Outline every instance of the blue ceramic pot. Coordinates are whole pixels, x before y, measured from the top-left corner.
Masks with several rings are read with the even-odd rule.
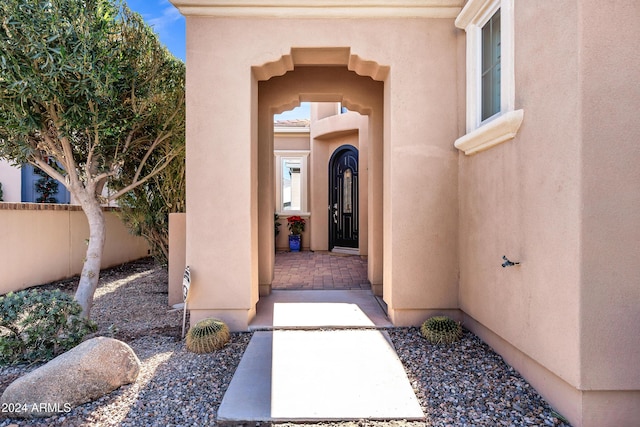
[[[289,235],[289,247],[291,252],[299,252],[301,249],[301,235]]]

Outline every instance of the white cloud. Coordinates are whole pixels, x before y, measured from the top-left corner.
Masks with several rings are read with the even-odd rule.
[[[177,8],[170,4],[168,0],[163,0],[159,2],[159,7],[163,9],[161,9],[161,15],[152,17],[145,18],[149,25],[153,27],[155,31],[159,33],[163,31],[169,27],[175,22],[183,18]]]

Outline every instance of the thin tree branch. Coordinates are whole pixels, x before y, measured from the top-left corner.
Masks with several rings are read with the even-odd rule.
[[[134,125],[134,128],[130,131],[125,140],[125,144],[122,151],[123,155],[127,151],[133,139],[133,136],[138,129],[138,127]],[[113,160],[115,162],[119,154],[119,146],[115,151]]]
[[[89,110],[92,114],[92,118],[94,135],[94,141],[95,142],[91,143],[91,138],[88,138],[89,144],[89,148],[87,156],[87,161],[85,167],[85,172],[87,175],[87,180],[92,175],[94,170],[93,163],[93,158],[95,150],[99,143],[99,137],[98,126],[96,120],[95,108],[93,102],[89,100],[88,107],[89,105]],[[84,132],[86,132],[88,137],[89,133],[88,129]]]
[[[65,177],[41,157],[34,157],[28,161],[33,165],[44,171],[48,175],[52,178],[62,183],[65,187],[65,188],[69,189],[68,185],[66,182]]]
[[[164,163],[159,167],[143,178],[138,181],[135,181],[130,184],[112,195],[108,196],[107,200],[110,201],[114,200],[118,198],[140,185],[144,183],[155,176],[167,167],[172,160],[179,154],[181,150],[178,150],[169,155],[165,156],[166,159]]]
[[[159,144],[172,136],[171,132],[165,134],[161,137],[157,138],[147,151],[139,164],[138,168],[132,180],[132,183],[135,183],[138,179],[148,159]]]
[[[69,184],[72,187],[77,187],[81,185],[78,175],[77,166],[73,155],[73,151],[71,145],[67,136],[56,136],[61,145],[63,154],[63,163],[66,167],[67,175],[70,181]],[[57,133],[60,128],[61,128],[58,116],[53,106],[49,106],[48,111]]]
[[[116,171],[113,171],[109,172],[105,172],[101,174],[97,175],[92,179],[97,182],[98,182],[101,180],[105,180],[116,175],[117,173]]]
[[[58,149],[54,141],[48,133],[48,130],[41,131],[41,136],[44,141],[35,141],[35,148],[45,152],[49,155],[55,158],[61,163],[64,164],[64,156],[63,152]]]

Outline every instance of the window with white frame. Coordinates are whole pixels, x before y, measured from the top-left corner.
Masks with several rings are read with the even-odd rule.
[[[501,43],[500,22],[500,9],[494,13],[494,14],[482,28],[481,35],[481,71],[480,75],[481,81],[481,120],[483,121],[500,112],[501,110],[501,93],[500,89],[501,67],[500,48]]]
[[[282,214],[302,214],[307,213],[308,209],[307,198],[307,170],[309,151],[274,150],[275,157],[276,199],[276,210]]]
[[[466,126],[467,134],[455,141],[455,146],[469,155],[485,150],[514,138],[522,122],[524,110],[515,110],[514,23],[514,0],[469,0],[458,16],[455,22],[457,27],[465,30],[467,39],[466,56],[467,91],[466,110]]]

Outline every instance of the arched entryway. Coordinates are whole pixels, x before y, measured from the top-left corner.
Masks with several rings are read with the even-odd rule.
[[[359,254],[368,258],[367,275],[375,293],[382,295],[382,191],[383,101],[384,83],[359,75],[348,67],[350,55],[347,49],[346,62],[340,66],[334,63],[318,65],[306,65],[296,66],[282,75],[258,82],[258,150],[259,270],[260,295],[265,295],[270,292],[274,269],[273,213],[274,209],[273,114],[287,110],[303,101],[320,102],[339,102],[350,110],[358,112],[368,118],[366,129],[362,131],[360,141],[366,138],[366,143],[358,147],[359,172],[356,181],[352,179],[351,190],[358,198],[358,205],[366,207],[364,215],[359,210],[350,213],[350,232],[356,231],[356,241],[350,244],[359,248]],[[327,214],[327,203],[330,191],[327,185],[323,184],[326,188],[311,196],[309,223],[315,237],[322,236],[323,242],[314,241],[312,249],[329,250],[329,245],[336,246],[334,242],[327,238],[331,230]],[[317,144],[317,159],[309,158],[311,165],[324,156],[327,161],[322,166],[325,176],[324,183],[328,180],[328,162],[333,152],[329,145],[322,147],[324,134],[311,142]],[[318,57],[311,63],[320,64],[327,57],[335,61],[335,55],[327,55],[328,49],[308,49],[302,54],[302,50],[295,50],[296,56],[305,58],[307,63],[314,54]],[[255,75],[266,78],[261,69],[253,71]],[[336,52],[345,53],[345,48],[336,48]],[[272,70],[274,63],[268,63]],[[354,192],[353,183],[358,186]]]
[[[368,215],[359,222],[359,247],[366,250],[369,277],[376,293],[383,293],[394,325],[418,324],[428,310],[457,306],[457,188],[458,153],[452,144],[458,134],[459,64],[460,43],[450,18],[441,20],[443,9],[426,3],[409,8],[392,8],[399,13],[421,14],[426,19],[380,18],[381,9],[359,8],[358,19],[335,19],[337,12],[352,14],[353,8],[326,7],[298,8],[297,13],[277,3],[264,8],[208,2],[194,6],[190,2],[180,9],[186,13],[189,48],[187,52],[187,170],[186,261],[192,268],[192,300],[189,305],[193,322],[206,317],[218,317],[226,321],[232,330],[246,330],[255,313],[261,292],[268,291],[273,272],[274,246],[274,201],[273,114],[289,109],[303,101],[337,102],[368,117],[368,148],[359,147],[359,185],[366,188]],[[313,13],[318,19],[299,19],[298,12]],[[320,227],[326,227],[327,195],[322,201],[325,216]],[[311,216],[314,228],[318,215]]]

